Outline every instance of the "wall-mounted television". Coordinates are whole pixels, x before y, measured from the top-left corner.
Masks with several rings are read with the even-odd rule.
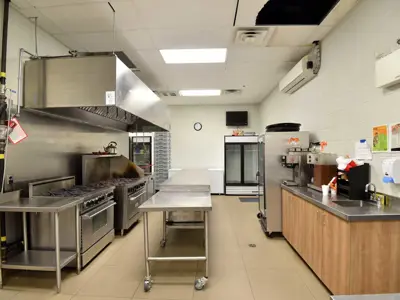
[[[246,111],[227,111],[226,114],[226,126],[247,126],[248,124],[248,112]]]

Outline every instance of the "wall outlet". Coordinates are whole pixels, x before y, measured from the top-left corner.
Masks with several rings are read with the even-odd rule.
[[[8,175],[6,176],[7,180],[8,185],[9,184],[13,184],[14,182],[14,176],[12,175]]]

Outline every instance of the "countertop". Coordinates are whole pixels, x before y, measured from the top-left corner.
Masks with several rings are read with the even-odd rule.
[[[174,192],[160,191],[154,195],[140,206],[139,207],[139,211],[143,212],[156,211],[208,211],[212,210],[212,202],[210,192],[186,192],[182,191]]]
[[[400,300],[400,294],[379,294],[375,295],[362,295],[342,296],[331,296],[331,299],[334,300]]]
[[[196,170],[185,169],[175,173],[172,177],[160,184],[160,191],[189,191],[206,192],[210,192],[210,185],[211,185],[209,176],[207,170],[201,170],[203,169]]]
[[[383,206],[379,208],[373,205],[353,207],[346,207],[338,205],[333,201],[352,201],[342,196],[323,196],[321,192],[315,191],[306,187],[293,187],[281,184],[282,188],[323,209],[347,221],[363,221],[386,220],[400,220],[400,204],[392,204],[392,206],[387,207]]]
[[[21,198],[16,200],[4,201],[0,201],[0,212],[58,212],[62,211],[80,204],[84,201],[84,197],[60,197],[36,196],[32,198]]]

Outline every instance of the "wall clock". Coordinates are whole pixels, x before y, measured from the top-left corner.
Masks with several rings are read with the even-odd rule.
[[[197,131],[200,131],[202,128],[202,124],[200,122],[196,122],[194,125],[194,129]]]

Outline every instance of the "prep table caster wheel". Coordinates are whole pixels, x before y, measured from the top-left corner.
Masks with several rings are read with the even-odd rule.
[[[163,248],[165,248],[166,244],[166,240],[161,240],[160,242],[160,246]]]
[[[260,212],[257,214],[257,218],[260,219],[262,218],[262,214]]]
[[[199,279],[197,279],[196,278],[195,283],[194,285],[196,290],[203,290],[208,280],[208,278],[207,277],[203,277]]]
[[[144,292],[148,292],[150,291],[152,287],[152,283],[151,280],[145,280],[144,283]]]

